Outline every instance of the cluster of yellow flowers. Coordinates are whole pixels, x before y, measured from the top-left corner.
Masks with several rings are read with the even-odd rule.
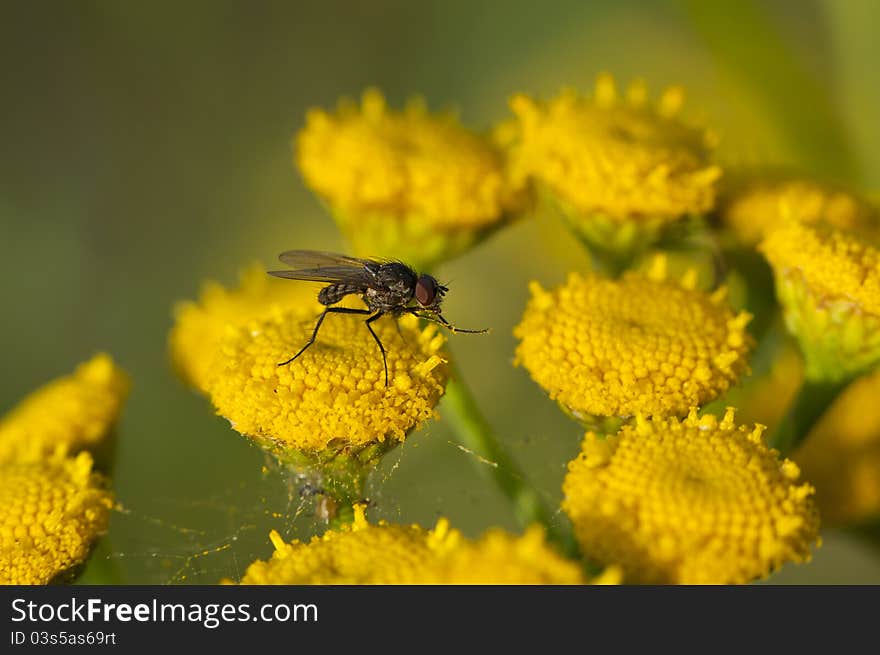
[[[276,550],[269,560],[253,562],[241,579],[241,584],[583,584],[587,581],[581,565],[560,556],[547,544],[541,526],[532,526],[522,537],[514,537],[498,529],[490,530],[477,541],[468,540],[445,519],[440,519],[431,531],[417,525],[371,524],[366,519],[363,505],[356,505],[353,523],[314,538],[308,543],[285,543],[276,531],[270,535]],[[590,581],[597,584],[613,584],[620,580],[620,570],[611,568]]]
[[[339,313],[326,318],[318,341],[291,365],[279,366],[311,338],[322,306],[308,287],[268,278],[261,268],[246,269],[237,288],[206,284],[199,300],[179,303],[168,342],[172,360],[184,381],[204,395],[233,428],[276,456],[329,501],[331,528],[307,542],[286,543],[273,531],[274,555],[249,567],[241,584],[512,583],[519,584],[650,583],[745,583],[765,577],[787,562],[807,562],[819,538],[819,508],[836,523],[880,515],[880,420],[865,420],[865,407],[876,393],[880,358],[880,256],[876,209],[843,188],[800,176],[722,175],[713,132],[682,120],[683,92],[674,86],[652,101],[643,81],[635,81],[621,97],[613,78],[601,74],[590,98],[569,90],[546,102],[519,93],[509,102],[513,115],[485,136],[469,131],[450,113],[430,113],[420,99],[395,112],[376,89],[365,92],[360,104],[344,101],[334,111],[312,110],[294,143],[295,160],[307,185],[324,200],[358,256],[395,256],[423,270],[463,252],[520,216],[547,206],[558,213],[593,256],[598,270],[571,273],[565,283],[549,288],[532,281],[530,299],[516,328],[516,362],[570,415],[587,427],[579,455],[568,464],[561,505],[585,561],[605,567],[605,574],[589,579],[575,553],[561,554],[522,481],[500,485],[522,511],[524,534],[517,537],[495,528],[470,541],[442,519],[433,527],[368,522],[359,501],[365,470],[431,417],[446,392],[457,400],[440,407],[470,446],[488,458],[503,451],[457,379],[440,328],[409,315],[372,323],[387,356],[387,372],[361,316]],[[90,460],[120,409],[127,383],[107,357],[100,357],[28,400],[0,425],[1,573],[8,580],[47,582],[82,562],[93,538],[105,528],[111,500]],[[677,279],[667,273],[668,257],[651,251],[698,242],[711,244],[718,277],[744,253],[774,277],[776,302],[753,303],[767,289],[749,288],[734,302],[725,285],[702,286],[694,269]],[[750,371],[749,355],[773,328],[773,315],[752,322],[754,306],[780,312],[800,351],[776,351],[776,367],[745,390],[736,388]],[[738,396],[755,426],[736,425],[733,408],[718,417],[706,406]],[[798,461],[818,487],[802,481]]]
[[[85,561],[95,540],[106,531],[113,502],[105,476],[93,471],[93,453],[99,452],[108,442],[128,391],[128,379],[107,355],[100,354],[78,367],[72,375],[55,380],[32,394],[0,420],[0,584],[43,584],[70,579]]]
[[[711,131],[682,122],[683,92],[670,87],[653,103],[642,80],[632,83],[621,98],[611,76],[600,75],[592,98],[567,90],[548,102],[517,94],[510,103],[514,116],[484,137],[467,131],[449,114],[430,114],[419,99],[394,112],[375,89],[365,92],[360,106],[344,100],[334,113],[313,109],[295,143],[295,160],[307,184],[325,201],[358,255],[395,255],[422,267],[453,257],[511,220],[549,201],[606,271],[572,273],[565,284],[549,289],[533,281],[530,300],[514,333],[519,341],[515,358],[566,412],[590,428],[565,480],[563,505],[583,554],[636,582],[739,583],[766,576],[786,562],[807,560],[818,537],[818,510],[813,486],[798,482],[798,466],[764,443],[762,427],[735,426],[731,409],[722,419],[696,410],[729,393],[749,371],[749,355],[756,342],[749,311],[730,307],[726,286],[702,289],[695,270],[673,280],[662,255],[635,266],[651,248],[696,236],[716,241],[716,261],[729,249],[761,248],[774,270],[789,329],[801,340],[809,375],[817,367],[848,379],[875,366],[876,256],[862,240],[874,218],[870,205],[839,188],[794,176],[723,185],[721,167],[711,159],[717,140]],[[342,316],[322,333],[322,343],[293,368],[275,366],[305,341],[319,308],[305,298],[275,296],[264,279],[258,288],[221,291],[181,307],[170,343],[177,365],[235,427],[291,463],[304,453],[325,464],[367,450],[378,455],[432,415],[449,382],[442,335],[411,318],[379,329],[379,339],[389,344],[390,385],[384,387],[373,344],[356,317]],[[532,530],[519,538],[490,531],[480,542],[466,542],[443,521],[431,532],[417,526],[369,525],[359,509],[353,524],[344,524],[307,543],[284,544],[274,532],[275,553],[269,561],[253,563],[243,583],[296,583],[470,581],[465,572],[480,570],[486,581],[583,582]],[[508,575],[487,561],[489,550],[517,563]],[[479,426],[479,417],[458,415],[456,425]],[[468,403],[455,402],[445,411],[470,411]],[[830,231],[834,229],[858,230],[859,237]],[[530,554],[527,566],[513,552]]]

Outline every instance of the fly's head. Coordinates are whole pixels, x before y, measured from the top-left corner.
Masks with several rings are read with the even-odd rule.
[[[417,281],[414,294],[419,307],[424,310],[432,313],[439,314],[442,300],[448,288],[442,285],[433,277],[426,274],[421,274]]]

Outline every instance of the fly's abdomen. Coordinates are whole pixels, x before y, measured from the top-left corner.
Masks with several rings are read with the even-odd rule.
[[[344,283],[332,284],[321,289],[318,295],[318,301],[324,305],[331,305],[338,302],[348,295],[359,293],[363,290],[360,286]]]

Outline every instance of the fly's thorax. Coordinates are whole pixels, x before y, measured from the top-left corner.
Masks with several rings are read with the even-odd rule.
[[[388,288],[368,288],[364,291],[363,296],[364,300],[371,310],[397,314],[402,309],[408,305],[412,297],[412,291],[403,289],[395,285],[394,287]]]
[[[377,286],[402,295],[404,294],[411,296],[415,288],[418,278],[417,274],[408,266],[399,262],[391,262],[382,265],[376,274],[376,278]]]
[[[395,312],[408,304],[413,296],[417,279],[416,273],[410,267],[398,262],[391,262],[382,265],[375,273],[375,283],[364,290],[363,297],[368,306],[374,311]]]

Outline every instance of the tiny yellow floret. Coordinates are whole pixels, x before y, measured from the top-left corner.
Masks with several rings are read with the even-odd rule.
[[[8,462],[0,465],[0,584],[44,584],[67,579],[87,557],[95,539],[106,531],[112,499],[101,477],[92,472],[92,458],[86,451],[73,458],[60,455],[29,463]]]
[[[129,390],[129,379],[107,354],[102,353],[79,365],[73,374],[52,381],[29,395],[0,420],[0,463],[15,461],[37,461],[60,448],[73,452],[96,449],[108,435],[118,419]]]
[[[812,485],[798,482],[798,468],[764,445],[761,425],[753,429],[734,425],[732,409],[722,419],[693,412],[685,419],[642,419],[606,439],[588,431],[582,446],[582,453],[570,463],[563,487],[563,508],[572,521],[583,552],[598,562],[613,562],[622,567],[627,583],[736,584],[763,578],[785,563],[809,561],[812,544],[818,543],[819,518]]]
[[[661,257],[647,275],[630,272],[617,281],[594,275],[571,274],[566,283],[549,292],[533,281],[530,299],[522,320],[513,333],[520,339],[514,363],[525,366],[535,381],[576,418],[650,416],[685,415],[692,406],[705,404],[725,392],[747,369],[747,355],[753,342],[745,329],[750,317],[747,313],[736,314],[727,306],[723,289],[709,294],[665,278]]]

